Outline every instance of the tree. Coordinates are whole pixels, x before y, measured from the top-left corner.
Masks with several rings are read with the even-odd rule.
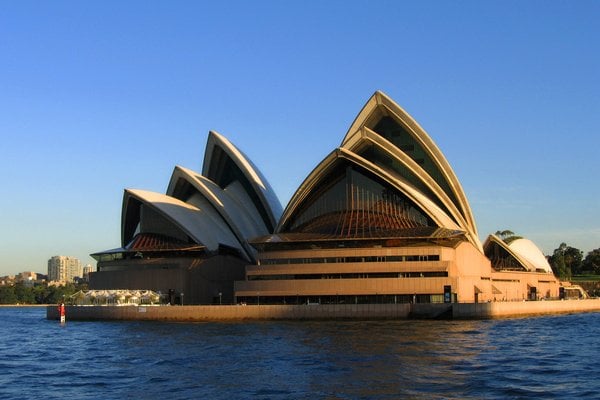
[[[48,291],[45,299],[45,303],[51,304],[58,303],[66,299],[73,294],[79,290],[78,287],[71,283],[60,286],[56,286],[48,287]]]
[[[47,294],[47,285],[43,284],[44,285],[38,285],[34,286],[32,290],[36,305],[37,304],[47,304],[46,298]]]
[[[582,266],[583,271],[584,271],[596,274],[600,274],[600,248],[591,251],[587,254],[583,262],[583,268]]]
[[[559,247],[555,249],[549,261],[555,274],[564,279],[570,279],[572,275],[578,275],[582,273],[583,259],[583,252],[576,248],[569,246],[565,243],[561,243]]]
[[[562,279],[571,279],[571,270],[566,267],[563,253],[559,250],[560,246],[559,249],[555,249],[552,256],[549,257],[549,262],[553,271],[555,275]],[[565,245],[567,244],[562,243],[561,246]]]
[[[565,264],[570,268],[573,275],[579,275],[582,273],[583,259],[583,252],[579,249],[568,246],[567,247],[564,254],[565,258]]]
[[[13,286],[0,286],[0,304],[13,304],[17,303],[17,297]]]
[[[64,300],[68,299],[71,295],[80,290],[88,290],[87,284],[76,284],[71,283],[61,286],[49,286],[45,284],[37,285],[32,287],[26,286],[21,283],[18,283],[12,286],[0,286],[0,304],[52,304],[59,303]]]
[[[17,283],[14,287],[15,294],[17,298],[17,302],[21,304],[35,304],[35,299],[34,293],[32,287],[27,287],[21,283]]]
[[[514,231],[509,230],[505,230],[501,231],[499,230],[495,232],[496,237],[497,236],[501,239],[507,244],[509,244],[513,241],[522,238],[522,236],[515,235]]]

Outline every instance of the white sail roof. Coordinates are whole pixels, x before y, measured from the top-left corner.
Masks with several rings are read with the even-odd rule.
[[[208,208],[202,209],[169,196],[154,192],[141,190],[127,189],[124,195],[122,229],[124,246],[132,239],[140,219],[138,208],[132,204],[132,200],[153,210],[197,243],[205,246],[210,251],[217,251],[220,244],[239,250],[242,255],[246,253],[232,232],[215,211]],[[130,216],[129,212],[137,212],[138,216]]]
[[[242,185],[250,200],[270,232],[272,232],[282,212],[281,204],[268,182],[250,160],[225,137],[210,130],[205,152],[202,175],[219,185],[222,189],[226,189],[231,183],[238,182]]]
[[[551,266],[549,264],[547,259],[540,249],[530,240],[525,238],[520,238],[513,241],[507,246],[522,259],[528,262],[537,270],[543,270],[550,273],[552,272]]]

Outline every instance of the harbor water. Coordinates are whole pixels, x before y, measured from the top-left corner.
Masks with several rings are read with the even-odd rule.
[[[91,322],[69,321],[64,325],[46,319],[45,308],[0,307],[0,399],[13,399],[288,399],[539,399],[600,398],[599,362],[600,350],[600,313],[592,313],[512,319],[463,321],[275,321],[218,323],[120,322]]]

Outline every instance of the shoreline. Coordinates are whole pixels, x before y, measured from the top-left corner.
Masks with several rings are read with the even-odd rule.
[[[370,304],[272,305],[247,305],[161,306],[157,305],[101,306],[65,306],[67,320],[83,321],[88,320],[137,320],[185,322],[235,321],[286,320],[368,320],[373,319],[386,320],[432,319],[466,320],[473,319],[491,319],[594,312],[600,312],[600,298],[586,300],[569,300],[483,303],[466,303]],[[47,320],[59,320],[58,309],[54,304],[46,308]]]

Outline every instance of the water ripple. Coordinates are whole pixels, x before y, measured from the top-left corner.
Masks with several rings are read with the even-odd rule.
[[[0,398],[5,399],[98,399],[142,398],[147,399],[344,399],[525,399],[594,398],[600,391],[600,384],[596,379],[600,329],[600,314],[585,314],[535,318],[480,321],[337,321],[315,322],[179,323],[143,322],[69,322],[64,326],[44,319],[45,309],[0,308],[0,317],[4,322],[0,329]]]

